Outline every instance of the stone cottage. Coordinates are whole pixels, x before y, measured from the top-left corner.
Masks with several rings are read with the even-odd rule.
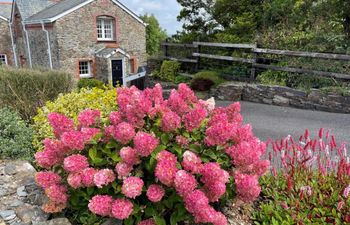
[[[12,5],[13,4],[4,2],[0,2],[0,63],[3,64],[15,65],[14,61],[12,45],[11,39],[10,22]]]
[[[11,27],[14,42],[12,54],[0,45],[0,52],[6,53],[8,64],[11,64],[9,58],[17,59],[18,66],[37,67],[44,67],[61,70],[75,74],[79,78],[97,78],[105,82],[116,84],[125,82],[125,78],[132,74],[137,73],[139,69],[146,65],[146,24],[133,12],[117,0],[16,0],[12,7],[12,14],[7,22],[9,31]],[[7,42],[11,44],[11,31],[9,35],[1,31],[0,38],[4,35],[10,36]]]

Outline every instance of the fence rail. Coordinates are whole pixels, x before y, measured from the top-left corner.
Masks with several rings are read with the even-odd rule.
[[[280,66],[258,63],[259,57],[264,54],[288,56],[293,57],[303,57],[317,59],[322,59],[342,61],[350,61],[350,55],[342,54],[327,53],[281,50],[272,49],[258,48],[256,44],[243,44],[221,43],[199,42],[194,42],[191,44],[170,43],[166,42],[162,43],[164,54],[166,59],[195,64],[195,68],[198,70],[200,63],[200,59],[203,58],[236,62],[243,63],[251,65],[251,72],[250,79],[253,80],[256,76],[256,69],[266,69],[276,71],[280,71],[314,75],[326,77],[331,77],[344,80],[350,80],[350,74],[347,74],[317,70],[297,68],[286,66]],[[201,46],[220,48],[243,49],[251,54],[251,58],[246,58],[209,54],[201,52]],[[193,58],[179,58],[169,55],[168,47],[189,48],[193,48],[192,56]]]

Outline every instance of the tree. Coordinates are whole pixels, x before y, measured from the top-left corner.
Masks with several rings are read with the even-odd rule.
[[[147,54],[149,55],[153,55],[158,53],[160,49],[160,45],[162,41],[163,41],[167,38],[167,34],[165,30],[161,28],[157,19],[153,14],[151,15],[146,14],[142,16],[141,17],[141,18],[144,22],[148,24],[146,30],[146,42]]]

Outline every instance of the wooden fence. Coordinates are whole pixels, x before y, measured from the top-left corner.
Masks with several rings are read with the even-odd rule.
[[[308,69],[298,68],[286,66],[279,66],[268,64],[259,63],[259,58],[264,54],[276,55],[294,57],[302,57],[318,59],[322,59],[342,61],[350,62],[350,55],[340,54],[334,54],[311,52],[294,51],[259,48],[254,44],[242,44],[220,43],[198,42],[194,42],[191,44],[166,43],[162,43],[162,47],[165,59],[194,64],[195,70],[199,69],[201,61],[201,58],[220,60],[243,63],[251,65],[251,69],[250,80],[254,80],[256,76],[256,69],[264,69],[276,71],[280,71],[314,75],[326,77],[331,77],[348,81],[350,80],[350,74]],[[202,46],[231,49],[242,49],[250,53],[252,57],[248,58],[209,54],[201,52]],[[185,58],[171,56],[169,53],[169,48],[175,48],[173,47],[181,48],[192,49],[192,56]]]

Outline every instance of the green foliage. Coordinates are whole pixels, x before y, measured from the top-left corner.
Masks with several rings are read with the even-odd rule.
[[[34,130],[33,146],[37,149],[42,149],[42,141],[47,137],[54,137],[52,129],[48,122],[47,115],[51,112],[57,112],[65,115],[77,122],[77,117],[79,113],[85,109],[99,109],[101,112],[102,122],[105,122],[110,112],[117,109],[116,100],[116,93],[115,89],[97,89],[99,88],[85,89],[84,88],[79,91],[74,91],[71,93],[66,94],[62,94],[54,101],[50,101],[46,103],[44,107],[38,109],[38,114],[33,118],[34,122],[32,126]]]
[[[3,107],[0,111],[0,159],[27,159],[25,160],[31,159],[34,152],[34,149],[31,142],[33,133],[31,128],[27,126],[27,124],[20,117],[17,113],[11,110]]]
[[[181,65],[179,62],[173,61],[168,61],[166,59],[162,64],[159,73],[155,74],[159,79],[166,81],[175,81],[175,79],[179,72]]]
[[[141,17],[141,18],[144,22],[148,24],[146,28],[146,44],[147,54],[150,55],[154,55],[158,53],[160,49],[160,43],[164,41],[167,37],[167,35],[166,31],[161,28],[157,19],[153,14],[151,15],[146,14],[142,16]]]
[[[217,86],[223,83],[224,81],[217,72],[213,71],[200,71],[194,75],[193,80],[198,79],[205,79],[210,80],[215,84],[213,85]]]
[[[45,70],[16,69],[7,67],[0,67],[0,107],[8,107],[18,112],[23,119],[30,120],[37,112],[37,108],[42,106],[46,101],[53,100],[61,93],[66,93],[71,91],[75,86],[75,81],[72,75],[57,71]]]
[[[326,87],[338,86],[339,84],[337,81],[331,78],[314,76],[312,75],[307,75],[292,73],[276,71],[267,70],[267,71],[261,73],[257,78],[257,80],[263,84],[272,85],[276,85],[285,86],[298,89],[308,90],[312,88],[316,88],[318,89]]]
[[[187,76],[177,75],[179,76],[176,76],[174,83],[177,84],[183,83],[187,83],[191,81],[192,78],[191,78]]]
[[[102,81],[95,79],[81,79],[79,80],[77,85],[79,89],[86,88],[86,89],[90,89],[95,87],[101,89],[102,89],[106,86],[105,85]]]
[[[330,174],[325,176],[316,172],[311,174],[305,171],[298,170],[296,175],[297,179],[292,190],[287,190],[288,184],[286,178],[282,173],[275,177],[268,175],[261,179],[262,188],[262,194],[264,198],[258,209],[254,214],[254,218],[255,224],[277,224],[281,225],[304,224],[350,224],[350,216],[341,212],[349,212],[350,208],[350,198],[346,199],[344,206],[341,211],[337,210],[337,206],[342,196],[342,192],[347,185],[346,181],[339,182],[335,173]],[[313,195],[300,197],[300,187],[305,185],[310,185]]]

